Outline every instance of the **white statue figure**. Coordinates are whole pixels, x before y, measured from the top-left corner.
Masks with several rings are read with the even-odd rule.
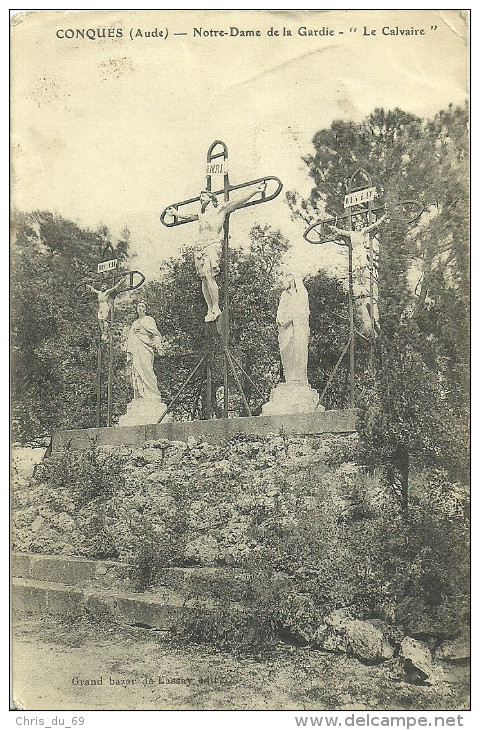
[[[200,209],[197,214],[182,216],[173,206],[167,209],[168,214],[175,217],[179,220],[199,220],[198,237],[194,252],[196,270],[201,279],[202,285],[202,291],[208,310],[205,318],[206,322],[215,321],[221,313],[219,305],[219,292],[215,278],[218,274],[223,241],[223,228],[226,216],[233,211],[241,206],[256,194],[264,192],[266,188],[266,183],[262,182],[251,191],[234,201],[230,201],[220,204],[216,196],[212,192],[205,190],[200,193]]]
[[[97,314],[102,341],[107,339],[109,324],[109,318],[112,310],[114,299],[124,281],[123,277],[117,284],[110,288],[109,289],[106,281],[102,282],[100,290],[87,283],[85,285],[86,289],[97,295],[98,305],[98,310]]]
[[[146,305],[142,300],[136,304],[137,318],[130,327],[127,343],[127,365],[130,372],[134,394],[134,398],[146,398],[160,396],[156,377],[153,369],[154,357],[154,350],[163,355],[163,344],[154,319],[146,314]]]
[[[362,324],[363,333],[370,333],[373,327],[378,326],[378,307],[377,303],[378,295],[377,277],[378,257],[378,246],[373,238],[372,245],[373,260],[370,262],[370,233],[376,230],[385,220],[388,215],[384,214],[383,216],[370,225],[363,225],[361,217],[354,217],[353,222],[353,230],[342,229],[330,224],[329,228],[340,237],[350,240],[352,251],[353,291]],[[373,312],[370,312],[370,273],[373,273]]]
[[[134,394],[133,400],[127,407],[127,414],[119,418],[119,425],[139,425],[156,423],[166,410],[166,406],[162,401],[158,386],[157,379],[153,368],[155,351],[160,355],[164,353],[164,345],[156,324],[154,318],[146,314],[146,305],[142,300],[136,303],[137,318],[131,326],[128,335],[126,350],[127,354],[127,367],[130,376]]]
[[[308,348],[310,334],[309,321],[309,306],[308,293],[303,283],[303,279],[299,274],[287,273],[284,278],[282,291],[277,312],[278,338],[281,359],[285,382],[280,384],[272,391],[269,402],[262,409],[262,415],[289,413],[305,413],[317,410],[324,411],[323,407],[318,404],[319,397],[317,392],[310,387],[307,376]]]
[[[307,374],[308,346],[310,333],[309,324],[309,306],[308,293],[300,276],[288,272],[283,283],[284,289],[281,295],[277,312],[278,340],[284,376],[287,383],[308,384]]]

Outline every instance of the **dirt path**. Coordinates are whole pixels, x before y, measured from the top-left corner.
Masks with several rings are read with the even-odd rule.
[[[445,668],[444,678],[434,686],[420,687],[395,679],[395,667],[391,662],[375,667],[367,667],[350,658],[280,644],[270,653],[259,660],[196,646],[176,643],[169,635],[142,629],[62,623],[52,618],[21,617],[14,622],[13,671],[15,693],[18,709],[37,710],[173,709],[220,710],[246,709],[267,710],[415,710],[468,709],[468,667]]]

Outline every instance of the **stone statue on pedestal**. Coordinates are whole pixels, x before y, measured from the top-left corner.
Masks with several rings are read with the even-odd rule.
[[[325,409],[318,404],[319,398],[318,393],[310,387],[307,376],[308,346],[310,333],[309,324],[309,308],[308,293],[304,285],[302,277],[298,274],[288,273],[284,279],[282,292],[277,312],[278,338],[281,359],[285,381],[277,386],[271,393],[269,402],[262,407],[262,415],[267,415],[293,413],[307,413],[316,410],[321,411]]]
[[[134,394],[133,400],[127,405],[127,413],[119,418],[119,426],[143,425],[156,423],[166,410],[166,405],[162,401],[153,367],[155,349],[159,355],[164,353],[164,346],[154,319],[146,314],[146,305],[142,300],[136,304],[137,318],[130,327],[127,343],[127,366],[131,380]]]

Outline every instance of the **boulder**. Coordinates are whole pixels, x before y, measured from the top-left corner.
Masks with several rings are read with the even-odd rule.
[[[394,648],[388,638],[388,627],[379,621],[371,622],[352,618],[346,609],[338,609],[325,618],[327,630],[322,632],[319,643],[326,651],[343,652],[353,656],[366,663],[379,663],[393,658]]]
[[[37,516],[35,520],[32,522],[31,527],[32,532],[36,532],[40,531],[43,527],[45,523],[45,520],[41,515]]]
[[[431,652],[425,643],[407,636],[401,642],[399,655],[403,658],[406,674],[415,681],[425,681],[434,675],[434,669]]]
[[[325,617],[325,624],[332,627],[336,628],[340,628],[344,626],[346,622],[354,620],[354,618],[350,612],[350,610],[346,608],[341,608],[333,611]]]
[[[65,532],[72,532],[75,528],[75,522],[73,518],[66,512],[62,512],[57,516],[56,523],[56,527]]]

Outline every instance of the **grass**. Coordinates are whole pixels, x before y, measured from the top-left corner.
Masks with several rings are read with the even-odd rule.
[[[69,621],[51,617],[41,618],[23,615],[16,618],[14,624],[13,679],[16,695],[24,700],[27,709],[74,710],[130,709],[189,710],[295,710],[301,712],[325,710],[468,710],[469,677],[467,668],[444,664],[444,678],[432,686],[411,685],[396,676],[395,659],[378,666],[366,666],[351,658],[278,643],[264,656],[238,656],[210,647],[181,643],[169,633],[116,625],[107,622]],[[71,683],[74,677],[101,677],[105,678],[102,687],[82,687]],[[130,680],[128,686],[109,686],[110,678]]]

